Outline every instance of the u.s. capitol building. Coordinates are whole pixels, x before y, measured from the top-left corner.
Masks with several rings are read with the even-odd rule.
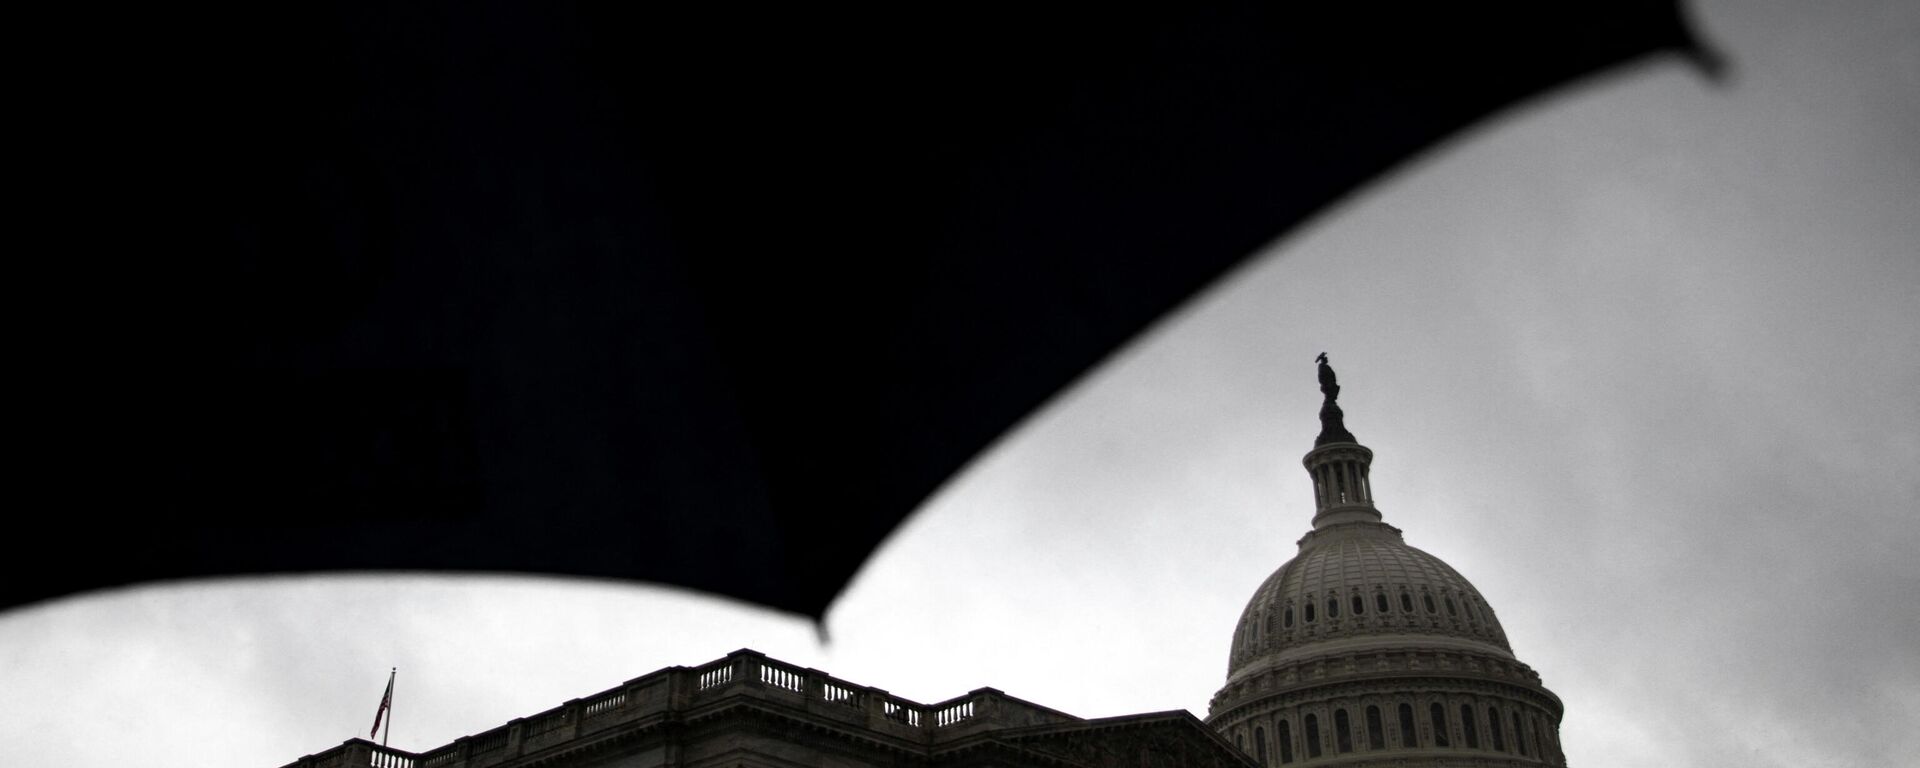
[[[1439,558],[1408,545],[1374,506],[1369,475],[1372,453],[1345,429],[1334,372],[1321,357],[1322,430],[1304,461],[1315,488],[1315,513],[1297,554],[1259,586],[1235,627],[1226,683],[1214,696],[1205,723],[1182,710],[1086,720],[985,687],[941,703],[922,703],[744,650],[696,667],[670,667],[424,752],[399,751],[357,738],[289,764],[287,768],[1199,768],[1247,768],[1282,765],[1403,767],[1565,765],[1558,738],[1562,704],[1513,653],[1492,609],[1468,581]]]

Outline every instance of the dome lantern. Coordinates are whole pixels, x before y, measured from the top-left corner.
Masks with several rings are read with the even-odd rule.
[[[1382,516],[1373,506],[1369,477],[1372,452],[1360,444],[1344,424],[1344,414],[1337,402],[1340,388],[1327,356],[1324,352],[1317,357],[1319,382],[1324,398],[1320,413],[1322,428],[1313,448],[1302,461],[1314,481],[1316,508],[1313,524],[1315,529],[1350,522],[1381,522]]]

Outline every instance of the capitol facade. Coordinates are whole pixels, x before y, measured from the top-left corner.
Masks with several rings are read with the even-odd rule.
[[[1492,608],[1467,579],[1437,557],[1408,545],[1374,505],[1369,476],[1373,454],[1345,428],[1335,373],[1321,355],[1322,430],[1303,462],[1313,481],[1316,512],[1296,554],[1257,588],[1235,627],[1226,683],[1213,698],[1205,723],[1182,710],[1086,720],[985,687],[945,702],[921,703],[742,649],[699,667],[670,667],[421,753],[398,750],[358,738],[291,762],[286,768],[1150,768],[1254,768],[1295,764],[1416,768],[1565,765],[1558,738],[1562,703],[1513,652]]]

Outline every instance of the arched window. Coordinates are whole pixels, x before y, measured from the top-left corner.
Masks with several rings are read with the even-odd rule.
[[[1398,706],[1398,722],[1400,738],[1400,746],[1410,748],[1419,746],[1416,735],[1413,710],[1409,704],[1403,703]]]
[[[1293,747],[1289,722],[1283,719],[1278,722],[1278,730],[1280,759],[1283,764],[1293,762]]]
[[[1411,597],[1409,593],[1403,592],[1400,597],[1403,612],[1411,614],[1414,610],[1414,605]]]
[[[1330,620],[1339,617],[1339,601],[1337,597],[1330,597],[1327,602],[1327,615]]]
[[[1494,750],[1503,752],[1507,750],[1505,743],[1501,719],[1496,708],[1488,707],[1488,714],[1489,728]]]
[[[1258,763],[1263,766],[1267,764],[1267,752],[1264,729],[1256,727],[1253,735],[1256,751],[1256,755]]]
[[[1310,601],[1303,606],[1303,615],[1304,621],[1310,623],[1315,620],[1314,606]]]
[[[1368,746],[1370,750],[1380,750],[1385,748],[1383,723],[1379,706],[1367,706],[1366,715],[1368,738]]]
[[[1514,743],[1519,753],[1524,756],[1528,754],[1526,743],[1526,731],[1524,726],[1524,722],[1517,711],[1513,716]]]
[[[1449,597],[1445,599],[1445,605],[1449,616],[1454,617],[1458,615],[1455,604],[1452,598]]]
[[[1335,711],[1336,746],[1339,753],[1351,752],[1353,747],[1349,717],[1346,710],[1342,708]]]
[[[1427,613],[1432,614],[1437,612],[1436,606],[1431,594],[1423,594],[1424,605]]]
[[[1309,759],[1320,757],[1322,753],[1319,729],[1316,714],[1307,714],[1304,719],[1305,727],[1306,748]]]
[[[1388,598],[1384,593],[1376,593],[1376,598],[1375,605],[1377,613],[1386,613],[1390,610]]]
[[[1470,705],[1463,704],[1459,707],[1466,747],[1476,749],[1480,747],[1474,714]]]
[[[1446,721],[1446,713],[1444,707],[1437,702],[1430,705],[1430,717],[1433,728],[1434,745],[1441,747],[1450,746]]]
[[[1294,615],[1292,607],[1285,608],[1283,619],[1283,626],[1286,628],[1291,628],[1294,623]]]

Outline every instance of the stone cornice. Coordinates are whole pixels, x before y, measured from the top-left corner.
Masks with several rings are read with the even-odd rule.
[[[1207,722],[1216,727],[1278,709],[1344,699],[1396,697],[1411,694],[1417,696],[1459,694],[1501,698],[1531,704],[1550,714],[1557,723],[1563,711],[1559,699],[1543,689],[1483,679],[1452,677],[1410,678],[1402,677],[1383,677],[1371,679],[1352,679],[1269,694],[1247,699],[1210,715]]]
[[[1509,656],[1421,647],[1387,647],[1316,656],[1270,667],[1259,673],[1242,676],[1221,689],[1211,701],[1208,722],[1217,722],[1230,711],[1275,697],[1349,683],[1380,681],[1401,681],[1427,687],[1440,680],[1481,681],[1533,692],[1551,703],[1547,708],[1557,713],[1562,709],[1558,698],[1544,688],[1534,670]]]

